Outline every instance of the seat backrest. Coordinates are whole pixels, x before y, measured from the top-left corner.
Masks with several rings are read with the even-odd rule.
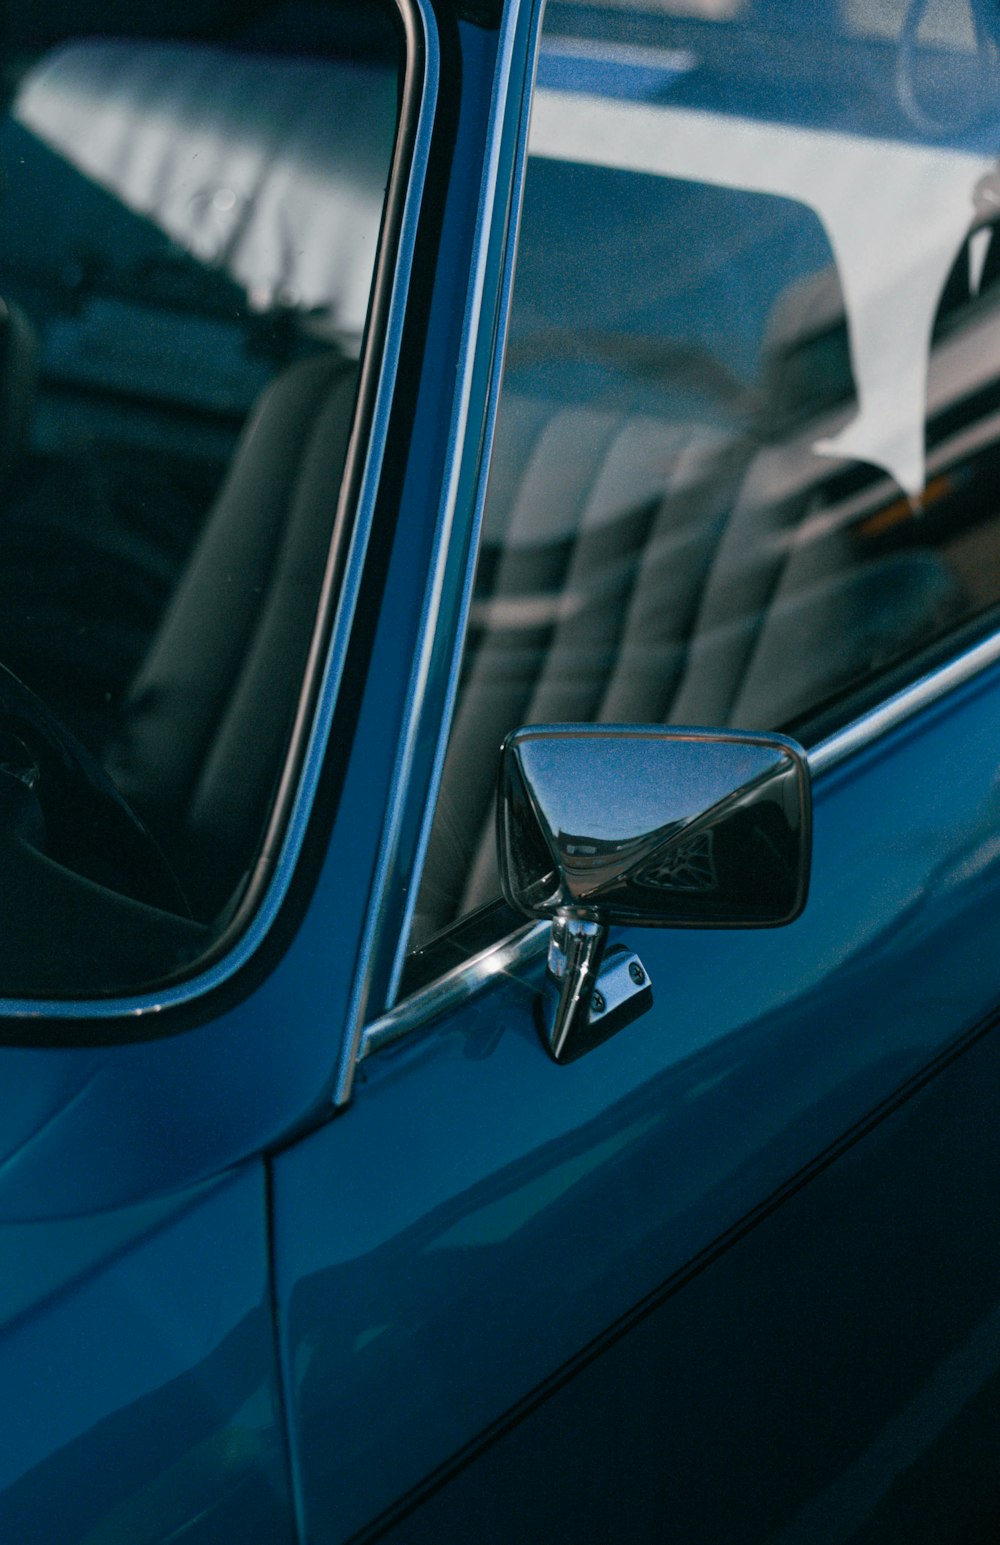
[[[264,393],[243,432],[228,475],[127,700],[120,728],[103,758],[114,781],[156,831],[170,831],[169,851],[181,854],[181,875],[196,911],[206,914],[221,904],[252,859],[294,713],[329,547],[355,394],[356,368],[336,353],[327,353],[290,366]]]
[[[744,439],[713,426],[679,425],[614,409],[560,405],[507,395],[499,428],[464,669],[418,906],[417,943],[496,891],[491,812],[498,745],[517,724],[566,720],[630,721],[666,718],[683,673],[687,639],[727,512],[733,502],[751,449]]]
[[[31,420],[35,409],[39,366],[39,346],[35,328],[23,310],[11,301],[0,301],[0,485],[6,484],[17,470],[28,441]]]
[[[672,723],[765,729],[780,727],[858,678],[880,654],[887,658],[939,630],[959,608],[958,586],[940,559],[924,551],[872,558],[860,553],[844,522],[806,519],[824,467],[811,451],[815,423],[785,442],[767,445],[723,428],[581,406],[557,406],[507,393],[501,416],[464,666],[413,930],[416,948],[454,920],[498,895],[493,804],[498,749],[506,733],[521,724],[561,722]]]

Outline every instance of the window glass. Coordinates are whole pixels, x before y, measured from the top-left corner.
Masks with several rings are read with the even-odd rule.
[[[997,449],[1000,358],[998,11],[980,0],[899,0],[877,6],[827,0],[748,0],[741,6],[549,6],[539,68],[508,353],[476,585],[453,726],[412,939],[417,947],[497,895],[492,809],[497,745],[517,724],[566,721],[647,722],[808,731],[819,712],[849,714],[851,693],[899,668],[974,616],[985,619],[1000,597],[1000,502]]]
[[[9,0],[0,39],[7,115],[0,126],[0,708],[0,872],[3,882],[0,994],[35,995],[131,990],[194,962],[235,913],[257,859],[296,709],[336,509],[396,119],[398,57],[392,13],[370,4],[163,0],[157,5]]]

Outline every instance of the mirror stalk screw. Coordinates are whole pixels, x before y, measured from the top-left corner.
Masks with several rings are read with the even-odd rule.
[[[649,1008],[652,1002],[651,984],[643,966],[633,951],[617,945],[605,953],[608,935],[607,926],[562,914],[553,918],[544,988],[538,1000],[539,1029],[544,1042],[556,1062],[566,1063],[599,1044]]]

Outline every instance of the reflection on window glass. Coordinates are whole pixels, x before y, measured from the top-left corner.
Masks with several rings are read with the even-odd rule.
[[[504,389],[460,689],[413,935],[418,946],[498,893],[491,811],[496,747],[515,725],[578,720],[793,729],[849,716],[859,688],[921,663],[929,646],[1000,601],[1000,174],[999,12],[978,0],[911,0],[854,6],[847,0],[754,0],[723,21],[550,6],[539,69]]]
[[[926,0],[922,5],[914,6],[910,0],[843,0],[843,14],[847,29],[859,35],[897,40],[906,28],[910,28],[924,45],[938,43],[944,47],[968,50],[976,48],[976,27],[972,0]]]
[[[0,127],[0,477],[3,493],[0,581],[0,857],[4,898],[0,993],[108,992],[141,986],[194,962],[235,913],[257,859],[296,708],[336,506],[395,125],[396,30],[377,5],[163,0],[154,19],[110,0],[40,8],[21,1],[5,8],[7,114]]]
[[[747,4],[749,0],[578,0],[579,4],[598,5],[606,9],[620,9],[631,12],[649,12],[672,16],[684,16],[707,20],[718,20],[729,19],[740,13]]]

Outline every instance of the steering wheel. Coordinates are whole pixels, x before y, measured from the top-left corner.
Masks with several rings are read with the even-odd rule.
[[[8,669],[0,664],[0,823],[53,861],[99,885],[156,908],[187,918],[191,915],[181,887],[153,838],[98,762],[57,715]]]

